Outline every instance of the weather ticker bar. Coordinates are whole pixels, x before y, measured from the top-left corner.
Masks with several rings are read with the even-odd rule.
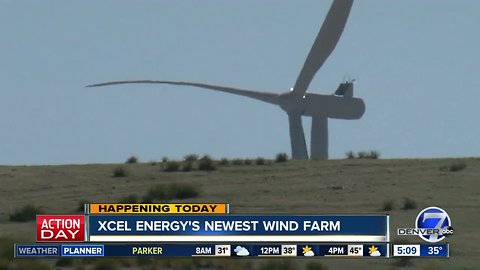
[[[389,244],[385,243],[380,244],[376,243],[366,244],[292,244],[145,244],[141,243],[135,244],[116,244],[106,243],[92,244],[15,244],[15,258],[40,257],[134,257],[141,256],[164,257],[195,257],[199,256],[212,257],[327,257],[336,258],[340,257],[353,258],[366,257],[389,258]]]

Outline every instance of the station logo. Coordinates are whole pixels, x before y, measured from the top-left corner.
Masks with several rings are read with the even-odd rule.
[[[422,210],[418,215],[415,222],[415,228],[397,228],[397,235],[417,235],[425,241],[427,242],[434,243],[441,241],[447,237],[453,235],[454,231],[450,217],[446,211],[438,207],[429,207]]]

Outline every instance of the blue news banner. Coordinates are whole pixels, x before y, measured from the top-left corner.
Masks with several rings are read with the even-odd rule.
[[[350,216],[290,215],[286,216],[276,215],[267,216],[251,215],[216,215],[206,216],[178,215],[172,216],[150,215],[90,215],[88,219],[88,228],[87,239],[92,242],[183,242],[188,241],[199,242],[242,242],[283,242],[287,240],[293,242],[306,242],[310,241],[325,242],[388,242],[388,215]]]

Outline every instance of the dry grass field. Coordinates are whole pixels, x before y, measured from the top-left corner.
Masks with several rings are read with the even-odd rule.
[[[127,196],[134,194],[140,198],[156,185],[174,183],[187,183],[199,190],[199,197],[182,200],[175,199],[171,202],[230,202],[232,214],[282,213],[301,214],[331,214],[391,213],[392,236],[396,227],[413,227],[414,220],[421,209],[430,206],[440,206],[449,213],[456,234],[450,238],[451,259],[413,259],[408,262],[391,259],[380,260],[370,259],[315,259],[316,264],[311,264],[312,259],[268,260],[258,259],[236,260],[195,260],[191,259],[181,260],[167,259],[147,260],[127,259],[114,262],[104,261],[104,267],[97,261],[75,261],[70,269],[168,269],[350,269],[480,269],[480,235],[477,231],[480,219],[480,158],[462,159],[343,160],[270,162],[266,165],[238,165],[218,166],[216,171],[163,172],[161,163],[68,165],[56,166],[0,166],[0,237],[2,242],[0,249],[0,269],[49,269],[34,266],[44,262],[23,260],[11,262],[9,258],[12,248],[9,241],[33,242],[35,235],[34,222],[9,222],[9,214],[28,204],[37,206],[47,213],[77,213],[80,201],[103,202],[118,202]],[[114,168],[122,165],[129,174],[125,177],[112,177]],[[402,210],[405,198],[416,201],[416,209]],[[450,171],[447,167],[460,162],[467,166],[459,171]],[[384,206],[387,201],[393,201],[393,210],[383,211]],[[402,237],[412,242],[422,242],[419,237]],[[55,264],[55,260],[45,260],[50,265]],[[116,262],[121,268],[111,268]],[[407,262],[406,268],[400,265]]]

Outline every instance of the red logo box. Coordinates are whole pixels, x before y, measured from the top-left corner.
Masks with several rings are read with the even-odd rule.
[[[37,215],[37,242],[83,242],[85,239],[85,216],[81,215]]]

